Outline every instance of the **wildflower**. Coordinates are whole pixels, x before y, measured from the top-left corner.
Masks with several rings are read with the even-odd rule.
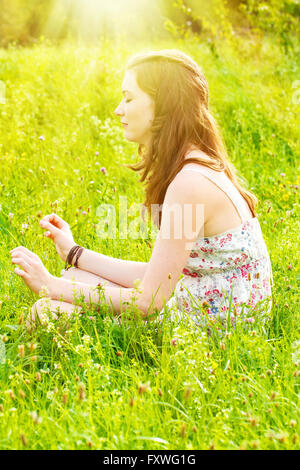
[[[297,422],[295,420],[291,420],[290,423],[290,425],[292,428],[296,426]]]
[[[171,344],[174,346],[178,345],[177,344],[177,338],[173,338],[171,341]]]
[[[8,341],[8,337],[5,335],[3,335],[2,338],[1,338],[4,343],[6,343]]]
[[[37,360],[37,356],[35,355],[36,356],[32,356],[31,359],[32,362],[36,362]]]
[[[37,372],[36,375],[36,381],[40,382],[41,380],[41,376],[40,372]]]
[[[40,137],[39,135],[39,140],[45,141],[45,138],[42,134]]]
[[[20,398],[24,399],[26,395],[24,391],[23,390],[19,390],[19,394]]]
[[[123,351],[117,351],[116,354],[117,356],[123,358]]]
[[[292,270],[293,268],[292,264],[289,264],[288,267],[289,270]]]
[[[132,408],[133,407],[135,402],[133,398],[131,398],[129,402],[129,404]]]
[[[270,397],[270,400],[273,401],[275,399],[276,395],[275,391],[274,393],[273,391]]]
[[[22,225],[22,229],[27,230],[29,227],[29,225],[25,223],[23,224]]]
[[[36,349],[37,348],[37,344],[31,343],[28,345],[29,350],[32,351]]]
[[[10,224],[14,215],[13,213],[9,213],[9,216]]]
[[[37,412],[35,411],[34,411],[30,413],[30,415],[32,419],[35,424],[40,424],[41,420],[41,418],[39,417]]]
[[[158,395],[161,396],[163,395],[163,393],[161,389],[159,387],[158,390]]]
[[[105,167],[101,167],[100,171],[105,175],[107,174],[107,171]]]
[[[98,156],[99,154],[98,150],[97,152],[96,150],[95,155]],[[96,164],[99,164],[97,161]]]
[[[49,297],[50,295],[49,291],[46,285],[43,285],[40,290],[39,292],[39,296],[42,297]]]
[[[193,432],[197,432],[197,427],[194,425],[192,429]]]
[[[270,376],[272,375],[272,371],[271,370],[267,370],[266,373],[269,377]]]
[[[220,349],[224,351],[225,349],[225,344],[226,343],[222,342],[220,344]]]
[[[250,317],[245,320],[249,323],[254,323],[255,322],[255,318],[254,317]]]

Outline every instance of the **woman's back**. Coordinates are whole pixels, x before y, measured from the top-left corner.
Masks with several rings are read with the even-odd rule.
[[[225,174],[197,164],[188,164],[180,171],[197,172],[210,179],[216,186],[216,200],[219,200],[219,210],[211,217],[205,218],[204,237],[198,237],[194,244],[187,262],[182,272],[183,278],[177,283],[173,297],[168,302],[169,306],[176,304],[179,308],[183,308],[194,316],[198,309],[200,315],[199,303],[206,307],[207,315],[226,317],[229,309],[229,299],[231,294],[233,307],[239,314],[243,305],[255,307],[257,303],[267,299],[269,310],[272,304],[271,299],[272,270],[268,252],[257,216],[253,217],[246,201]],[[213,210],[215,206],[213,202],[209,210]]]

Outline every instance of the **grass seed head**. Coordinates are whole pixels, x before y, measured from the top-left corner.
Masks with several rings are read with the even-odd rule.
[[[28,445],[28,441],[24,433],[21,433],[20,436],[20,438],[24,447],[26,447]]]
[[[18,350],[20,358],[24,358],[25,356],[25,348],[24,344],[20,344],[18,347]]]
[[[181,427],[181,429],[180,434],[182,438],[185,438],[186,436],[186,425],[184,422]]]
[[[140,395],[144,393],[149,389],[149,385],[150,385],[148,381],[146,384],[141,383],[138,388],[138,392]]]
[[[81,401],[85,399],[85,387],[84,383],[80,382],[78,386],[78,395],[79,401]]]
[[[184,398],[186,400],[187,400],[191,397],[192,393],[192,391],[190,387],[188,387],[185,389]]]

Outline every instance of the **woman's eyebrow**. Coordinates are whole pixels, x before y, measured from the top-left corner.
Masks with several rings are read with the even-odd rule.
[[[125,94],[126,92],[129,93],[133,93],[129,90],[125,90],[127,89],[123,90],[122,89],[122,94]]]

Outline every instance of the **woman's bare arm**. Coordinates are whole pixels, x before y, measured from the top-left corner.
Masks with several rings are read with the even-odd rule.
[[[122,286],[130,288],[134,287],[134,281],[138,279],[142,280],[145,274],[148,263],[146,262],[133,261],[129,260],[124,260],[107,256],[85,248],[78,261],[78,268],[93,273]]]

